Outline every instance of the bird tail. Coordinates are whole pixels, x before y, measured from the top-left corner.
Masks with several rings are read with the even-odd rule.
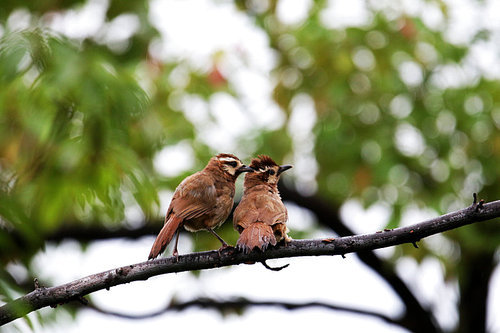
[[[263,251],[270,245],[276,245],[277,242],[272,229],[270,225],[260,222],[253,223],[247,228],[242,231],[236,245],[237,248],[247,253],[251,251],[256,247]]]
[[[166,220],[164,225],[157,237],[151,249],[148,259],[153,259],[163,252],[168,245],[172,239],[175,233],[181,225],[183,219],[178,217],[171,213],[171,216]]]

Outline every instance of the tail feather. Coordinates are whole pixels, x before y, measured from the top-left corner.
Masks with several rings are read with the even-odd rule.
[[[172,239],[175,233],[181,225],[183,219],[176,216],[172,215],[165,223],[153,244],[152,248],[148,257],[148,260],[153,259],[163,252],[168,245]]]
[[[242,231],[240,236],[237,242],[236,247],[242,250],[246,253],[251,251],[256,247],[263,251],[270,245],[276,245],[277,242],[272,229],[268,224],[260,222],[253,223],[247,228]]]

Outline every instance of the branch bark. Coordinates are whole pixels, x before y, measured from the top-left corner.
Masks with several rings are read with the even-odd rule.
[[[47,306],[55,306],[75,300],[82,300],[82,297],[95,291],[134,281],[145,280],[155,275],[194,270],[206,269],[252,262],[261,262],[268,259],[303,256],[334,255],[343,255],[349,253],[370,250],[407,243],[415,243],[425,237],[476,222],[489,220],[500,216],[500,200],[485,204],[481,203],[476,203],[467,208],[410,226],[369,234],[343,237],[335,239],[295,240],[284,246],[279,246],[269,249],[265,252],[256,251],[246,254],[239,252],[234,248],[230,247],[220,251],[212,251],[200,252],[179,256],[177,261],[172,257],[159,259],[125,266],[88,276],[59,286],[47,288],[40,288],[0,307],[0,326],[10,322],[31,312]]]
[[[458,311],[459,311],[459,325],[456,333],[462,333],[468,332],[483,333],[488,332],[486,316],[487,312],[487,308],[488,294],[491,276],[495,268],[495,252],[485,253],[462,254],[461,265],[458,276],[459,280],[460,296]]]
[[[356,253],[359,259],[385,280],[398,296],[405,306],[405,313],[403,317],[400,321],[402,326],[411,331],[424,331],[429,333],[440,332],[439,326],[432,314],[430,310],[425,308],[418,300],[406,284],[396,273],[392,264],[381,259],[372,251],[367,250]],[[298,205],[308,209],[315,214],[320,224],[328,227],[341,236],[349,236],[354,235],[353,231],[341,220],[338,213],[339,209],[317,195],[305,196],[282,183],[280,185],[280,193],[284,200],[293,202]],[[474,203],[478,202],[476,194],[474,197]]]

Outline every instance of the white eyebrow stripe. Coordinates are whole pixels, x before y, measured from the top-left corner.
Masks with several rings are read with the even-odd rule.
[[[238,161],[234,158],[230,157],[223,157],[219,158],[219,161],[230,162],[232,162],[232,161],[236,162]]]

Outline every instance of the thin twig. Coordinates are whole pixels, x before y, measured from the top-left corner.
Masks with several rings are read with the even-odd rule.
[[[398,319],[394,319],[377,312],[319,302],[315,302],[295,303],[283,301],[261,301],[249,300],[245,298],[232,298],[228,300],[218,300],[207,298],[200,298],[193,300],[180,303],[176,302],[170,303],[160,310],[145,314],[127,314],[115,311],[105,310],[95,304],[91,303],[86,307],[103,314],[131,320],[141,320],[153,318],[164,314],[168,312],[181,311],[191,307],[208,308],[212,308],[224,313],[230,310],[237,312],[249,307],[278,307],[290,310],[298,310],[313,307],[317,307],[331,310],[348,312],[363,315],[375,317],[392,324],[399,324]]]
[[[267,269],[271,270],[272,271],[281,271],[283,269],[288,267],[289,265],[290,264],[286,264],[282,266],[276,267],[270,267],[266,262],[266,260],[264,260],[261,262],[263,266]]]

